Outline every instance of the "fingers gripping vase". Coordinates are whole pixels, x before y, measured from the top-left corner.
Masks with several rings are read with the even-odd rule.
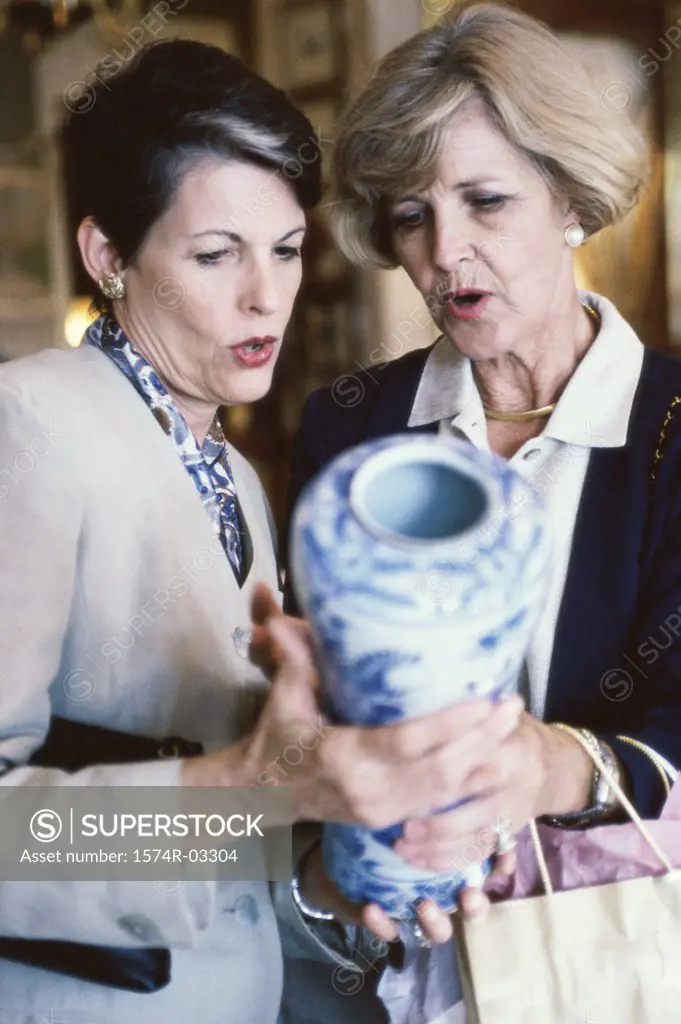
[[[424,435],[400,435],[363,444],[340,455],[307,487],[296,509],[292,535],[292,575],[297,597],[310,622],[318,649],[326,711],[335,722],[377,726],[435,712],[465,698],[496,698],[516,690],[519,673],[545,591],[548,561],[543,509],[537,493],[504,460],[461,442]],[[478,857],[439,874],[411,867],[391,848],[402,826],[373,832],[358,826],[326,824],[322,853],[328,875],[349,898],[362,903],[374,901],[396,916],[407,914],[414,903],[428,894],[445,910],[453,909],[459,888],[479,879],[485,868]]]

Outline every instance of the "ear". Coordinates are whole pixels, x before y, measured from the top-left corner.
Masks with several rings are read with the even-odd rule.
[[[93,280],[97,283],[106,274],[116,272],[120,274],[123,269],[123,265],[113,245],[92,217],[87,217],[81,223],[77,231],[77,241],[85,269]]]
[[[561,206],[561,211],[563,222],[563,228],[565,229],[572,225],[580,223],[580,217],[572,207],[568,199],[563,199]]]

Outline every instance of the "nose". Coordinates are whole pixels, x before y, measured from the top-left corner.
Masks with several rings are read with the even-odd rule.
[[[280,306],[280,296],[274,268],[265,260],[254,258],[244,269],[244,275],[241,296],[241,307],[244,312],[263,316],[272,315],[278,311]]]
[[[473,260],[475,256],[475,245],[473,235],[473,228],[462,213],[457,214],[450,209],[435,212],[432,221],[432,256],[433,262],[440,271],[446,274],[450,274],[457,270],[464,260]]]

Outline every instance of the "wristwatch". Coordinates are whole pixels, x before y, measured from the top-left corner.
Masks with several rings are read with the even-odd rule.
[[[612,779],[619,787],[621,783],[621,772],[618,760],[610,746],[599,739],[587,729],[574,729],[561,723],[552,723],[553,727],[572,733],[577,733],[597,755],[605,768],[607,776],[595,765],[593,773],[590,804],[582,810],[558,815],[545,815],[539,820],[554,827],[578,829],[591,825],[610,816],[618,805],[618,798],[608,778]]]
[[[313,906],[306,901],[301,891],[300,878],[304,868],[311,855],[318,849],[322,841],[318,839],[308,847],[298,862],[294,870],[291,885],[291,892],[293,900],[298,910],[304,918],[316,921],[332,921],[336,917],[333,913],[321,910]]]

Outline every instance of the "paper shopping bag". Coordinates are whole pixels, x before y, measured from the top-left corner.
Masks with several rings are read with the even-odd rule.
[[[595,753],[585,746],[598,768],[608,778],[631,821],[666,872],[654,877],[635,877],[555,892],[536,825],[532,822],[529,830],[545,894],[493,904],[486,916],[458,922],[457,952],[467,1013],[467,1024],[681,1024],[681,875]],[[566,843],[570,843],[570,832],[564,832]]]
[[[681,1024],[681,870],[652,878],[648,877],[497,904],[482,918],[464,923],[458,945],[468,1024]]]

